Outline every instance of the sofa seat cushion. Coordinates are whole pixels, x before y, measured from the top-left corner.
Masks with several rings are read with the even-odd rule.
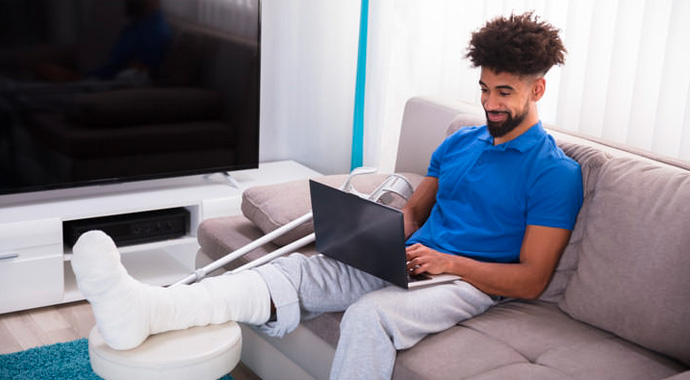
[[[442,333],[431,335],[412,348],[398,353],[394,379],[401,379],[568,379],[660,379],[688,369],[683,365],[666,357],[651,352],[598,329],[574,320],[558,309],[556,304],[544,302],[509,301],[501,304],[480,315]]]

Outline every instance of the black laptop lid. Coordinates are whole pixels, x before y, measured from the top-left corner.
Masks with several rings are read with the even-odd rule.
[[[310,181],[310,187],[317,251],[325,255],[407,289],[405,245],[403,222],[403,215],[400,211],[314,181]]]

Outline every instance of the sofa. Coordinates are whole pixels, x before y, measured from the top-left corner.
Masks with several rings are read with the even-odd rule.
[[[690,165],[586,138],[545,124],[565,153],[580,163],[583,177],[584,202],[572,235],[548,287],[537,300],[507,299],[480,316],[462,322],[443,332],[428,336],[411,349],[398,352],[393,379],[617,379],[648,379],[689,380],[690,373]],[[340,313],[328,313],[301,323],[297,330],[281,339],[262,336],[248,326],[243,326],[243,362],[263,379],[327,379],[339,331]],[[309,211],[307,180],[300,180],[282,184],[250,188],[243,193],[242,215],[209,219],[199,225],[198,238],[202,252],[212,258],[217,258]],[[405,107],[395,169],[416,185],[425,173],[430,154],[446,135],[464,126],[484,123],[483,112],[479,106],[427,97],[409,99]],[[236,267],[310,232],[314,226],[306,223],[290,233],[230,264],[227,269]],[[383,173],[355,178],[354,187],[367,193],[386,177]],[[332,175],[315,179],[337,187],[347,175]],[[381,201],[399,208],[405,200],[390,198]],[[315,254],[313,246],[306,246],[300,252]]]

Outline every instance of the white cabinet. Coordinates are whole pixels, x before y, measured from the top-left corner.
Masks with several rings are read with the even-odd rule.
[[[0,312],[23,309],[31,307],[35,304],[48,304],[60,302],[63,296],[63,252],[61,220],[57,218],[7,223],[0,226]]]
[[[230,186],[225,176],[219,174],[117,184],[95,187],[58,190],[40,193],[6,195],[0,197],[0,313],[38,307],[83,299],[77,288],[70,265],[71,251],[63,242],[63,222],[105,216],[182,207],[190,212],[190,227],[185,236],[169,240],[121,247],[122,262],[133,277],[153,285],[169,285],[185,277],[194,270],[198,248],[196,234],[199,223],[208,218],[240,214],[241,192],[249,187],[318,176],[316,172],[292,161],[283,161],[274,163],[261,164],[258,169],[231,172],[236,187]]]

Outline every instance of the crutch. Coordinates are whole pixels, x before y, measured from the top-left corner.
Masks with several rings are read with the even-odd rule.
[[[312,219],[313,215],[311,211],[302,216],[255,240],[217,260],[201,268],[197,269],[193,273],[172,285],[188,284],[203,279],[208,274],[263,245],[270,242]],[[360,167],[353,170],[339,189],[346,191],[371,200],[377,201],[384,195],[388,193],[394,193],[407,200],[413,191],[413,187],[405,177],[393,173],[368,196],[355,190],[351,183],[355,176],[377,172],[375,168]],[[307,245],[315,240],[315,234],[311,233],[264,256],[228,272],[235,273],[261,265],[285,254],[294,252],[298,249]]]

